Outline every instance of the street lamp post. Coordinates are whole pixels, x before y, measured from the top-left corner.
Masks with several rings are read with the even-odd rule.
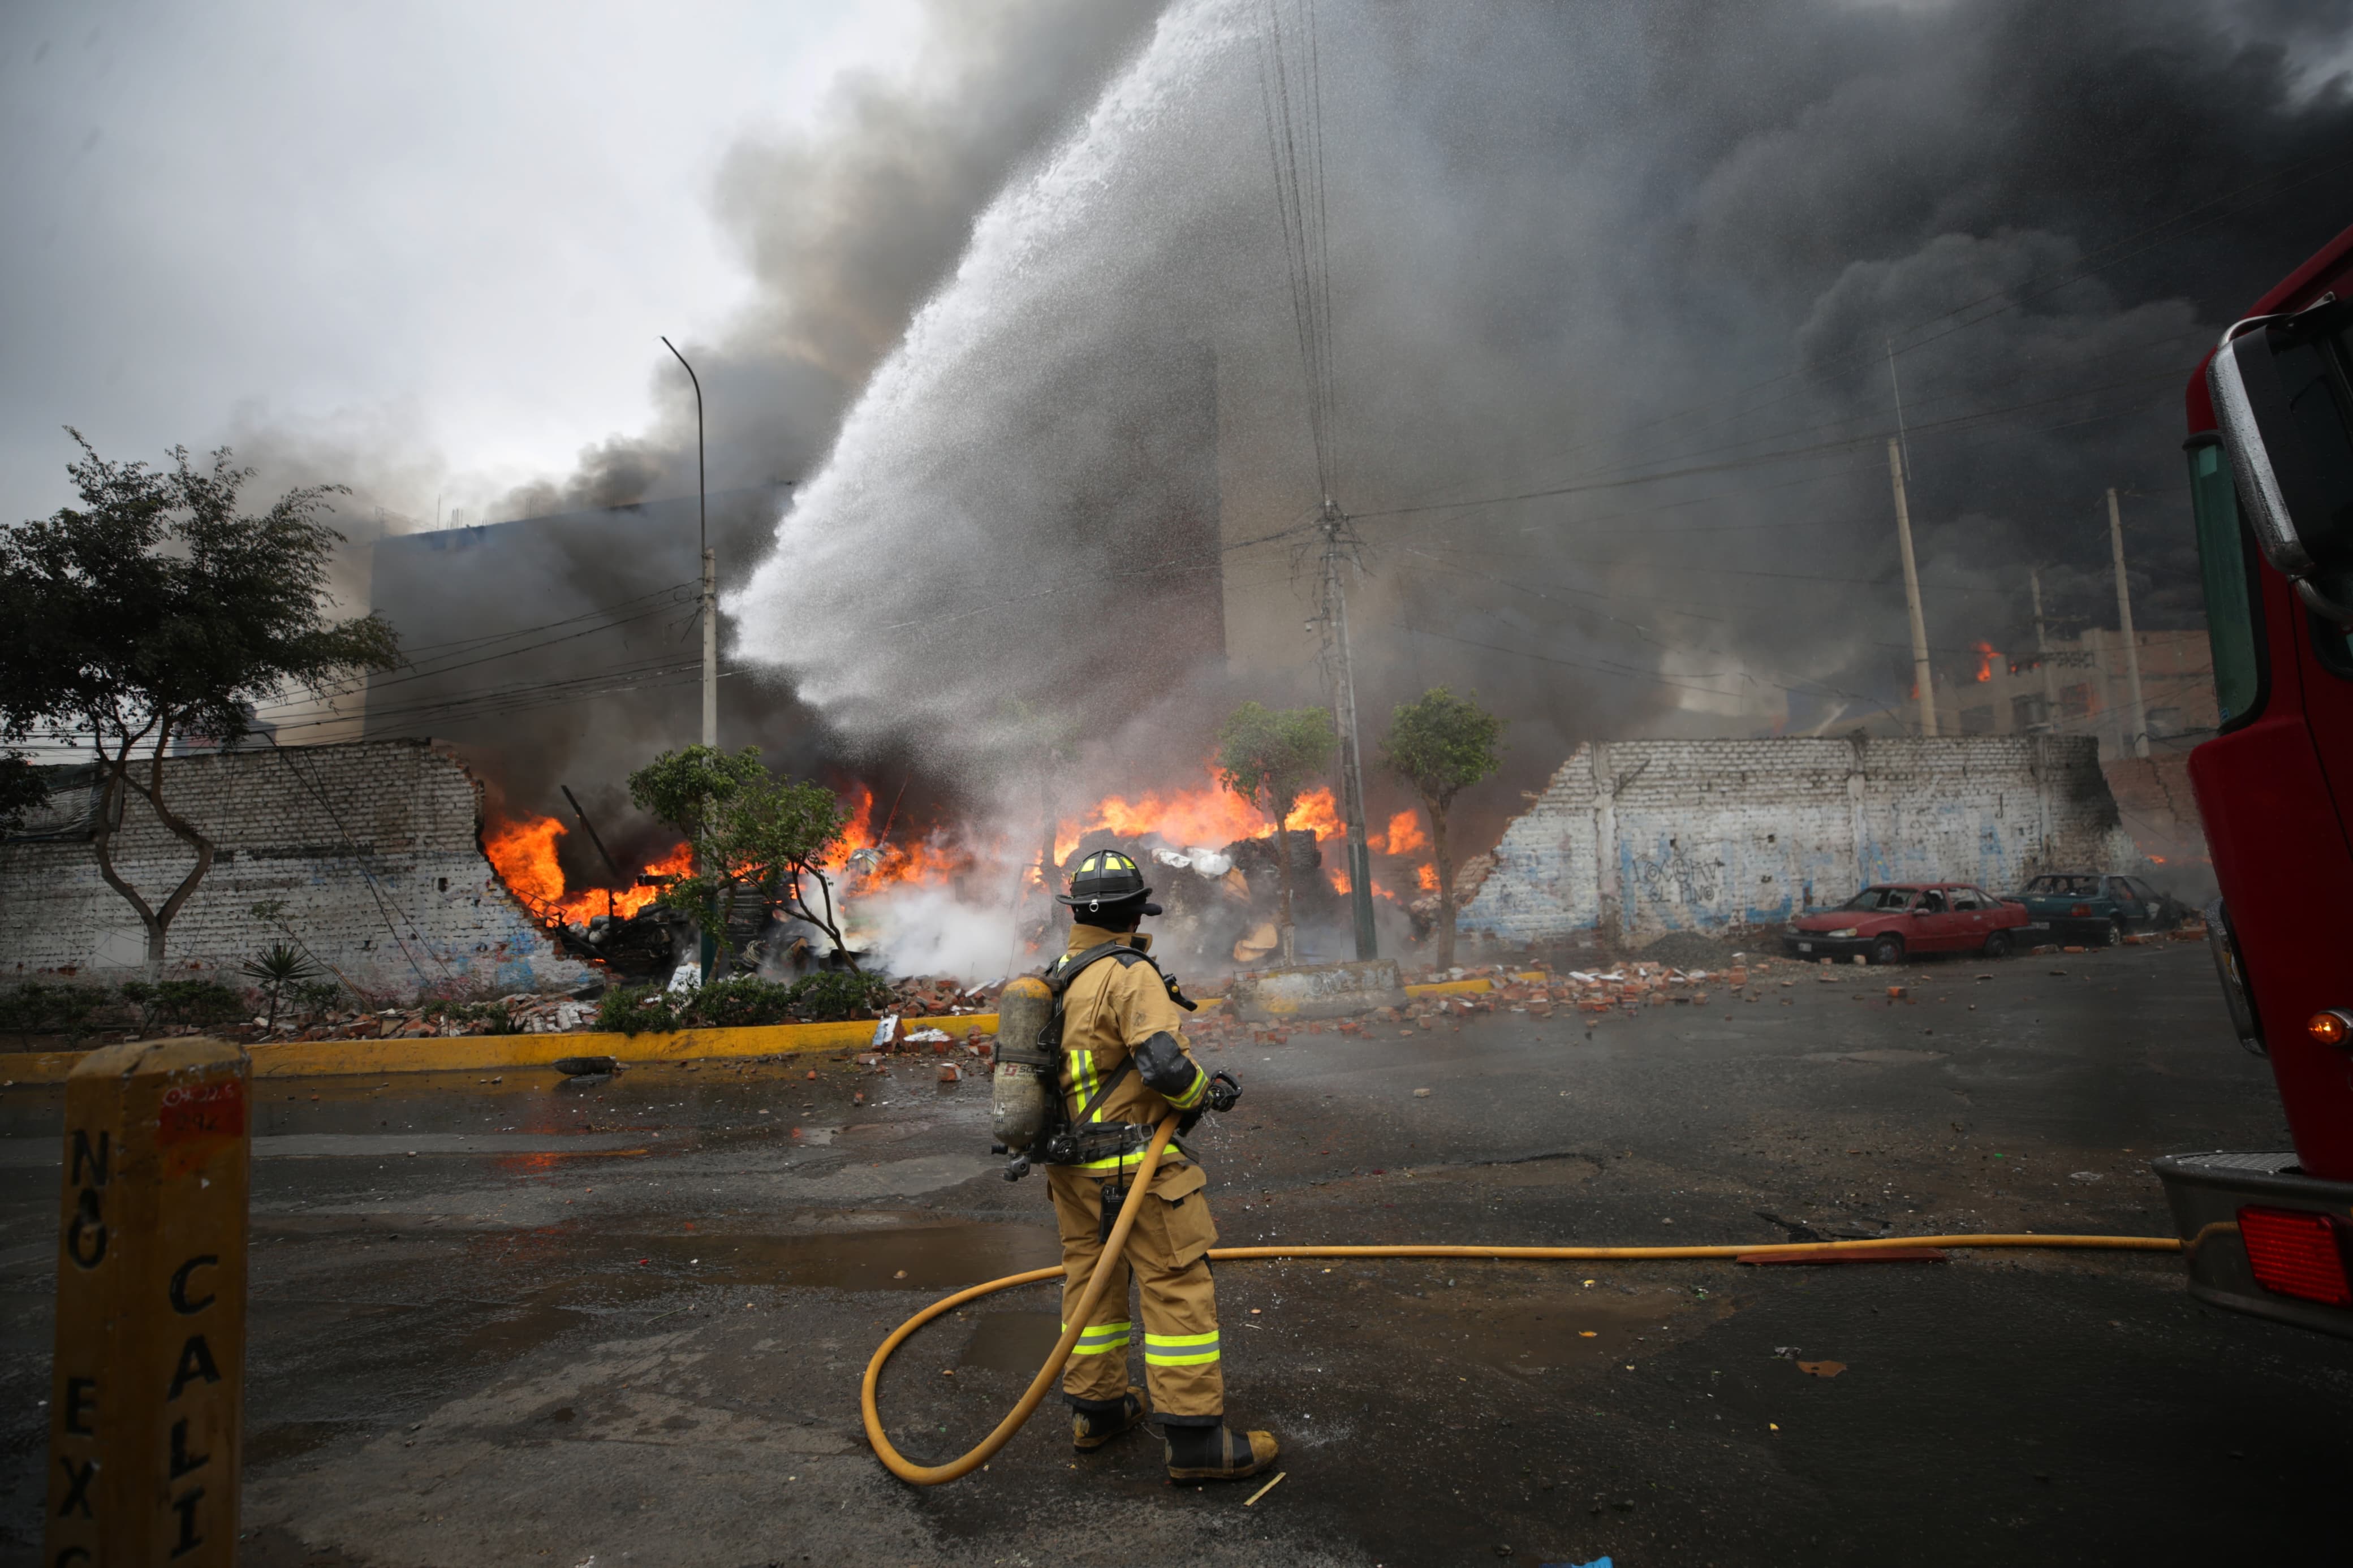
[[[702,642],[702,744],[714,748],[718,745],[716,666],[715,594],[715,558],[707,537],[707,483],[705,479],[703,404],[699,379],[691,364],[665,335],[661,340],[690,374],[697,403],[698,512],[702,575],[701,606]]]

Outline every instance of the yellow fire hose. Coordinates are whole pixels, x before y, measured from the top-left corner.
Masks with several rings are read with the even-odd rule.
[[[1206,1256],[1217,1261],[1275,1258],[1464,1258],[1562,1261],[1694,1259],[1883,1250],[1908,1247],[2095,1249],[2179,1252],[2181,1244],[2174,1237],[2083,1235],[1966,1234],[1881,1238],[1826,1243],[1662,1247],[1362,1246],[1279,1246],[1212,1248]],[[860,1393],[864,1428],[876,1453],[892,1473],[911,1483],[930,1487],[958,1479],[985,1464],[1026,1424],[1060,1374],[1103,1294],[1113,1263],[1122,1256],[1139,1205],[1124,1205],[1078,1308],[1071,1313],[1052,1352],[1015,1406],[976,1447],[943,1466],[920,1466],[900,1454],[884,1435],[876,1398],[880,1377],[890,1357],[923,1325],[971,1301],[1002,1290],[1063,1277],[1060,1266],[1035,1269],[984,1282],[934,1302],[903,1322],[877,1348],[865,1371]],[[1131,1181],[1130,1192],[1145,1192],[1176,1125],[1173,1114],[1160,1124]]]

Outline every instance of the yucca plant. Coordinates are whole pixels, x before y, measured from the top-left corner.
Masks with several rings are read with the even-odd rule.
[[[242,965],[240,973],[258,982],[269,995],[265,1028],[273,1028],[282,994],[288,988],[315,980],[321,973],[300,951],[286,943],[272,944],[261,956]]]

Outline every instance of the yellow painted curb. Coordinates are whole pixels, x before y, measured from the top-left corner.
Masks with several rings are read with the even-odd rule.
[[[1408,984],[1404,988],[1408,994],[1417,996],[1483,993],[1494,988],[1492,981],[1484,977],[1457,981],[1413,984]]]
[[[547,1067],[561,1058],[607,1056],[633,1066],[861,1048],[872,1042],[875,1020],[722,1028],[629,1036],[613,1033],[487,1035],[444,1037],[280,1042],[250,1047],[255,1079],[515,1069]],[[0,1055],[0,1079],[16,1083],[61,1083],[85,1051]],[[912,1029],[939,1026],[956,1038],[972,1027],[994,1035],[998,1018],[992,1014],[906,1020]]]

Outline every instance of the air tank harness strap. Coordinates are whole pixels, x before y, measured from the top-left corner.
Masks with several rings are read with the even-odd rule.
[[[1121,938],[1058,958],[1045,969],[1042,978],[1055,998],[1058,1022],[1062,994],[1082,972],[1103,959],[1116,959],[1124,964],[1142,963],[1151,966],[1161,980],[1172,1002],[1187,1013],[1198,1011],[1198,1003],[1184,994],[1176,978],[1161,970],[1155,957]]]

